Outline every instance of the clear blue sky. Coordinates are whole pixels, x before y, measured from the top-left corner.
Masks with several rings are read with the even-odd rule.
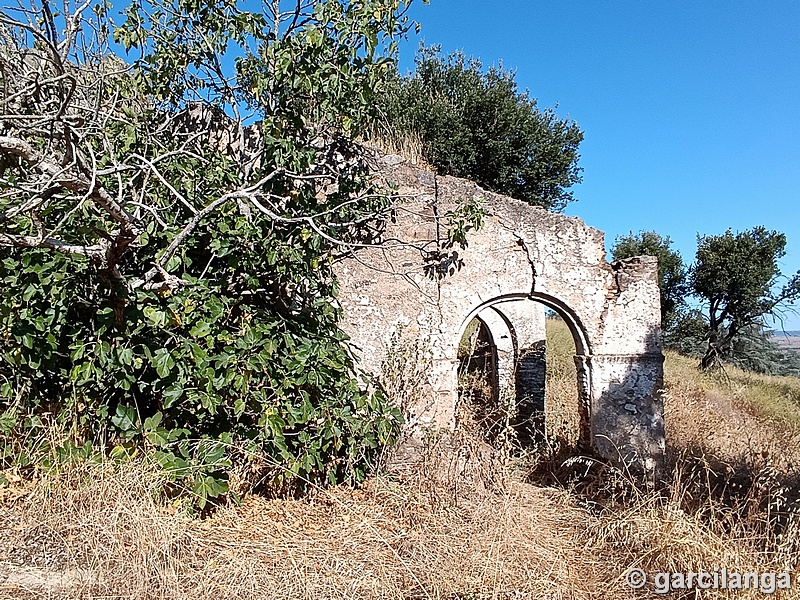
[[[731,227],[735,232],[761,225],[787,234],[787,256],[780,262],[784,275],[800,271],[800,1],[678,0],[657,3],[638,0],[514,0],[432,0],[427,7],[417,0],[410,13],[423,30],[401,47],[401,68],[410,70],[419,40],[440,45],[445,53],[459,49],[482,60],[485,65],[502,63],[517,72],[517,82],[545,107],[557,106],[558,115],[575,119],[586,134],[580,149],[584,182],[574,189],[578,201],[569,205],[565,213],[578,216],[588,224],[606,232],[607,249],[618,235],[650,229],[671,237],[686,262],[693,260],[697,234],[721,234]],[[800,316],[787,314],[786,329],[800,329]]]

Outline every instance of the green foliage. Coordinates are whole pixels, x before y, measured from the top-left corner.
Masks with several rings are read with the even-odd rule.
[[[257,474],[278,485],[297,477],[313,481],[331,481],[362,477],[373,451],[391,441],[399,423],[399,414],[378,395],[367,395],[353,380],[352,359],[336,326],[338,314],[324,295],[292,315],[281,299],[268,293],[246,296],[220,293],[220,287],[206,278],[170,295],[139,291],[126,304],[124,318],[119,324],[107,298],[90,296],[95,289],[91,271],[41,251],[28,251],[2,261],[2,330],[7,333],[1,361],[10,376],[3,381],[0,396],[20,398],[12,406],[24,414],[53,412],[77,444],[108,442],[112,447],[136,441],[156,451],[156,460],[179,479],[191,475],[196,485],[210,477],[223,486],[231,457],[269,456],[275,459],[267,471]],[[202,446],[221,441],[215,452],[201,452]]]
[[[0,466],[32,464],[38,432],[55,422],[67,435],[58,447],[109,451],[118,457],[144,448],[181,486],[194,492],[199,506],[227,493],[231,472],[249,463],[250,480],[282,491],[307,483],[362,479],[377,453],[397,435],[401,417],[380,392],[369,393],[358,382],[346,337],[338,327],[337,286],[332,267],[335,254],[371,234],[389,201],[371,186],[365,164],[345,134],[356,135],[368,125],[375,92],[393,69],[396,40],[408,29],[401,4],[392,0],[312,2],[281,11],[276,1],[265,14],[248,12],[237,2],[198,3],[193,0],[131,2],[113,37],[138,57],[131,68],[102,48],[92,57],[79,48],[69,56],[91,102],[78,101],[68,87],[41,88],[25,107],[51,125],[36,131],[11,115],[0,115],[3,131],[44,153],[38,162],[10,152],[0,163],[0,370]],[[42,164],[68,154],[76,157],[61,177],[40,189]],[[33,39],[20,24],[19,44]]]
[[[661,295],[661,326],[664,333],[668,335],[676,325],[685,302],[685,297],[688,291],[686,279],[687,272],[679,252],[671,249],[671,241],[669,237],[664,237],[653,231],[642,231],[637,234],[630,233],[626,236],[617,237],[611,250],[613,261],[642,255],[658,257],[658,269],[659,287]]]
[[[145,4],[135,0],[125,10],[126,20],[115,32],[115,40],[127,49],[143,52],[138,71],[146,94],[171,106],[182,105],[191,96],[211,98],[218,105],[245,106],[263,117],[262,126],[279,141],[309,133],[308,127],[331,126],[346,134],[357,133],[372,116],[373,97],[394,70],[397,42],[409,26],[401,8],[405,3],[392,0],[368,0],[364,2],[317,1],[300,4],[275,2],[263,13],[245,10],[246,3],[227,0],[200,4],[194,0],[158,0]],[[229,74],[222,63],[223,58],[235,60],[235,71]]]
[[[771,332],[760,323],[754,323],[731,338],[729,354],[719,359],[727,363],[751,372],[780,376],[800,376],[800,353],[792,350],[782,349],[775,341]],[[682,313],[665,341],[666,346],[686,356],[700,358],[704,357],[708,346],[708,327],[707,320],[699,310],[695,309]],[[722,335],[726,334],[728,330],[722,329]]]
[[[758,227],[735,235],[730,231],[720,236],[699,236],[696,262],[688,269],[684,267],[680,254],[670,248],[671,240],[655,232],[647,231],[616,238],[612,254],[614,260],[641,255],[657,256],[659,263],[659,285],[661,293],[662,327],[665,345],[686,355],[701,358],[701,367],[707,368],[724,361],[749,370],[774,375],[789,375],[800,373],[800,360],[794,353],[781,350],[771,339],[765,327],[764,317],[776,314],[782,305],[790,303],[800,296],[800,276],[796,275],[776,291],[776,286],[781,276],[777,261],[784,255],[786,240],[783,234]],[[686,299],[695,295],[703,304],[703,310],[689,307]]]
[[[552,109],[539,110],[536,100],[519,91],[512,72],[494,66],[485,71],[478,60],[468,59],[460,52],[443,58],[438,47],[421,48],[417,57],[415,74],[397,78],[392,88],[379,99],[390,131],[396,135],[411,133],[419,135],[423,142],[425,159],[443,173],[468,178],[490,189],[554,211],[561,211],[574,198],[568,188],[581,181],[577,149],[584,135],[575,122],[559,119]]]
[[[477,230],[481,228],[487,213],[483,206],[481,201],[473,198],[465,200],[460,200],[459,205],[454,209],[448,211],[445,215],[445,223],[447,234],[447,239],[443,245],[446,250],[457,245],[463,249],[467,247],[467,233],[472,230]]]
[[[732,342],[732,350],[729,362],[745,370],[771,375],[800,377],[800,353],[780,348],[773,338],[772,332],[761,326],[754,325],[739,332]]]
[[[666,346],[686,356],[701,358],[705,352],[707,345],[707,322],[700,310],[695,307],[681,312],[678,316],[673,327],[667,333],[664,340]]]
[[[734,356],[738,353],[734,342],[741,333],[754,327],[763,328],[763,317],[774,314],[783,305],[792,302],[800,296],[800,272],[791,278],[780,289],[774,291],[781,276],[778,261],[785,253],[786,238],[784,234],[759,227],[750,230],[734,234],[731,230],[720,236],[702,236],[698,238],[696,261],[691,270],[690,279],[693,291],[704,303],[707,322],[707,348],[700,365],[708,369],[721,359]]]

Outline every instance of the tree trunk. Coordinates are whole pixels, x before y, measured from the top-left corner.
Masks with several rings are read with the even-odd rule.
[[[701,359],[699,366],[700,370],[706,371],[715,367],[719,361],[719,352],[716,344],[709,341],[707,349],[704,355]]]

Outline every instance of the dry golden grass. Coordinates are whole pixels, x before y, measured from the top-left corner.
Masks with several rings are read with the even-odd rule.
[[[365,146],[373,148],[383,154],[398,155],[412,163],[418,165],[434,170],[426,161],[424,155],[424,143],[422,139],[418,134],[409,132],[401,133],[386,130],[376,129],[369,137],[369,139],[362,142]]]
[[[572,445],[577,441],[579,427],[579,418],[576,388],[576,366],[573,358],[575,354],[575,345],[568,327],[564,321],[559,318],[547,318],[545,324],[547,340],[546,351],[547,376],[545,394],[546,418],[546,429],[549,440],[559,440],[561,444]]]
[[[653,596],[626,588],[623,578],[628,568],[638,566],[650,572],[708,570],[723,564],[732,570],[774,571],[786,569],[788,553],[758,553],[744,528],[720,530],[652,495],[615,510],[585,510],[567,490],[557,490],[511,481],[500,491],[451,495],[447,486],[419,486],[420,480],[398,482],[379,476],[358,490],[346,488],[318,491],[302,501],[248,497],[241,506],[223,506],[205,521],[193,518],[159,497],[159,476],[140,462],[118,467],[88,464],[8,490],[0,505],[0,598],[152,598],[156,599],[259,598],[505,599],[510,598],[604,599],[645,598]],[[697,597],[756,598],[756,593],[716,593]]]
[[[598,598],[594,591],[605,589],[609,597],[625,597],[617,576],[584,545],[582,522],[587,518],[564,491],[541,489],[515,482],[503,492],[443,501],[431,490],[376,477],[360,490],[341,488],[318,492],[303,500],[269,500],[251,496],[240,506],[224,506],[205,521],[190,517],[157,499],[158,476],[137,462],[116,470],[109,465],[86,465],[61,476],[44,478],[23,487],[3,500],[0,521],[5,534],[0,544],[0,598],[184,598]]]
[[[617,564],[641,568],[651,576],[656,573],[668,573],[713,572],[724,567],[731,572],[777,573],[792,572],[798,567],[798,547],[782,547],[766,548],[746,524],[738,521],[727,522],[724,514],[720,513],[710,518],[699,513],[691,513],[680,508],[678,502],[652,495],[624,508],[605,511],[598,520],[598,525],[588,534],[598,554]],[[759,598],[765,595],[758,590],[674,590],[669,597],[678,598]],[[778,592],[777,597],[797,598],[797,591]],[[798,536],[796,529],[791,535]]]
[[[671,475],[658,493],[645,493],[627,485],[622,474],[597,470],[586,460],[587,478],[597,477],[600,491],[591,497],[579,493],[580,486],[554,488],[515,479],[493,462],[486,444],[465,439],[429,444],[412,474],[375,477],[360,489],[319,490],[302,500],[247,497],[241,505],[222,506],[207,519],[192,517],[162,494],[164,482],[158,472],[139,459],[122,465],[81,463],[25,482],[7,473],[13,484],[0,490],[0,598],[112,598],[177,599],[224,598],[437,599],[460,600],[528,598],[588,600],[656,597],[652,584],[637,592],[624,585],[626,570],[638,566],[649,573],[702,571],[774,572],[795,571],[800,563],[800,529],[797,476],[800,443],[792,416],[783,419],[752,402],[763,382],[737,389],[724,381],[698,375],[691,361],[669,353],[666,365],[666,405]],[[552,388],[568,403],[574,391],[574,374],[570,384],[571,340],[564,340],[562,355],[549,355]],[[696,590],[670,593],[669,598],[762,598],[759,591]],[[778,598],[800,598],[800,591],[777,593]],[[552,384],[553,377],[564,380],[560,388]]]
[[[700,373],[696,367],[696,360],[667,351],[665,370],[665,406],[668,441],[676,453],[684,448],[711,456],[732,466],[747,465],[752,468],[770,465],[784,473],[797,472],[800,467],[800,392],[800,379],[789,377],[774,377],[745,372],[728,366],[725,372]]]
[[[667,350],[667,374],[670,378],[670,387],[680,387],[682,381],[712,394],[729,398],[741,408],[763,420],[767,420],[780,429],[786,431],[800,430],[800,378],[795,377],[763,375],[728,366],[723,369],[702,373],[697,371],[697,359],[685,357]]]

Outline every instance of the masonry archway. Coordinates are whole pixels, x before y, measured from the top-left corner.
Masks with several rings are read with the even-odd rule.
[[[504,328],[509,331],[510,349],[497,350],[498,378],[502,378],[502,352],[521,355],[527,347],[513,308],[515,300],[536,301],[558,313],[569,328],[574,341],[581,423],[580,444],[611,460],[652,470],[663,458],[665,443],[661,389],[663,383],[657,262],[653,257],[638,257],[608,264],[602,232],[585,225],[580,219],[550,212],[478,188],[475,184],[455,178],[438,176],[395,157],[386,157],[380,175],[407,200],[397,208],[392,221],[386,223],[386,240],[410,240],[410,244],[358,249],[357,255],[337,265],[344,329],[350,334],[361,368],[378,375],[398,331],[424,348],[430,360],[418,385],[425,398],[410,410],[408,421],[418,428],[454,428],[458,389],[458,343],[469,321],[477,316],[502,339]],[[463,206],[464,199],[482,203],[488,214],[480,229],[469,231],[464,244],[453,246],[446,236],[447,220]]]
[[[493,396],[490,400],[501,405],[513,403],[514,425],[519,443],[524,447],[534,445],[548,435],[545,415],[549,412],[546,378],[546,329],[545,308],[553,311],[568,328],[574,344],[575,380],[575,408],[577,424],[576,439],[579,448],[586,449],[591,448],[591,363],[587,358],[592,352],[585,329],[576,313],[564,302],[546,293],[510,294],[484,301],[470,311],[464,319],[457,338],[462,345],[471,323],[481,323],[477,335],[483,330],[488,334],[491,347],[483,353],[491,357],[491,361],[481,361],[480,368],[492,368],[488,378],[493,387]],[[464,359],[458,364],[459,390],[464,387]]]

